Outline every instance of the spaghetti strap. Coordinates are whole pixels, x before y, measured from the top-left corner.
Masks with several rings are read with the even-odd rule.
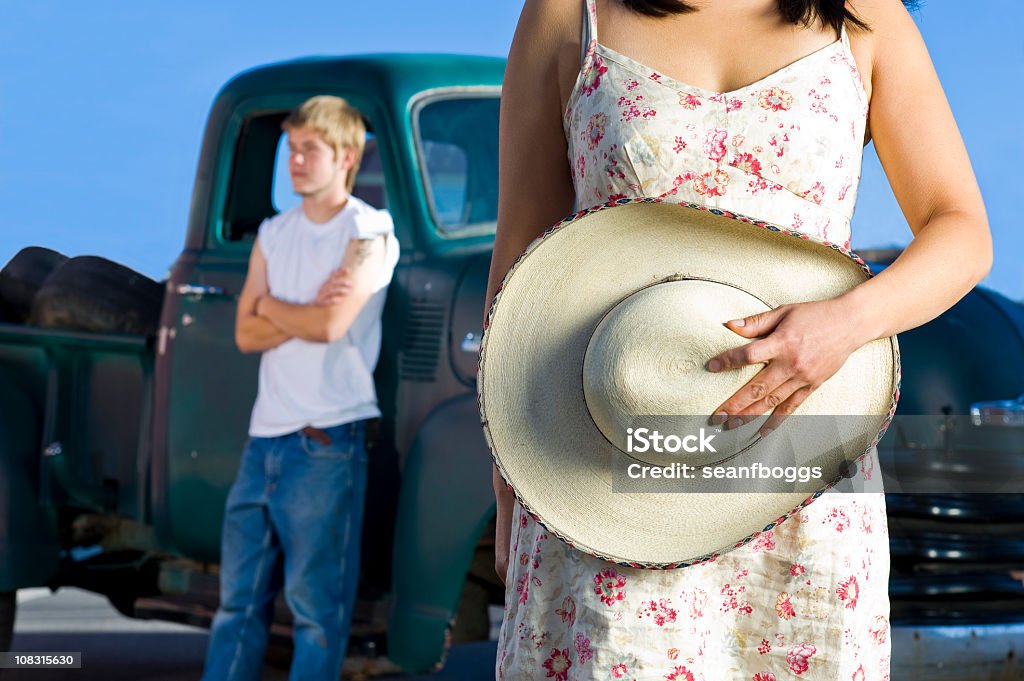
[[[869,104],[869,97],[863,81],[859,67],[851,45],[846,27],[846,23],[844,22],[841,29],[840,41],[851,76],[856,85],[856,90],[858,95],[866,109]],[[868,134],[866,125],[866,135]],[[865,141],[869,138],[865,136]]]
[[[583,0],[582,6],[581,27],[581,65],[586,65],[588,55],[597,40],[597,31],[596,0]]]

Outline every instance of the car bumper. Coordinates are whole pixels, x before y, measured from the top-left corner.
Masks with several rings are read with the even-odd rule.
[[[1024,622],[1009,624],[947,625],[925,626],[895,626],[892,631],[891,680],[899,681],[978,681],[1024,679]]]

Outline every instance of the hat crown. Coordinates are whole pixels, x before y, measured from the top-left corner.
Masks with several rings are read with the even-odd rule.
[[[584,396],[591,417],[606,439],[621,451],[647,463],[662,463],[665,457],[652,449],[641,455],[629,450],[629,434],[639,428],[675,436],[698,435],[701,428],[709,428],[708,416],[762,368],[761,363],[715,374],[706,369],[706,361],[722,352],[749,342],[723,325],[726,321],[768,310],[769,306],[748,292],[729,284],[699,279],[674,279],[648,286],[622,299],[600,320],[589,341],[583,365]],[[748,432],[740,438],[728,431],[718,434],[716,452],[676,452],[670,456],[697,465],[715,462],[750,444]]]

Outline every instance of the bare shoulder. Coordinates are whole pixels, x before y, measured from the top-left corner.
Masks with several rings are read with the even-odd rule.
[[[267,267],[267,262],[260,239],[257,237],[254,242],[250,253],[248,269],[248,277],[266,277]]]
[[[510,57],[525,77],[549,83],[557,83],[559,98],[564,107],[574,83],[580,66],[581,44],[581,23],[584,0],[525,0],[516,31]]]
[[[552,64],[562,56],[563,52],[574,48],[578,59],[580,47],[580,31],[583,0],[525,0],[517,26],[514,40],[524,47],[538,60]]]
[[[923,46],[923,41],[912,17],[901,0],[847,0],[846,6],[854,15],[868,26],[867,30],[850,25],[848,31],[852,51],[865,82],[865,88],[870,96],[877,76],[888,68],[892,68],[892,61],[901,48]]]
[[[518,24],[517,31],[530,39],[551,45],[565,41],[567,29],[572,28],[574,33],[578,34],[583,8],[583,0],[525,0]]]
[[[528,22],[539,30],[543,30],[545,25],[552,28],[570,18],[578,24],[581,14],[584,0],[524,0],[523,9],[520,19],[521,23]]]
[[[846,4],[847,8],[863,21],[868,24],[872,32],[876,33],[887,28],[905,29],[914,25],[909,12],[902,0],[847,0]]]
[[[508,56],[502,91],[499,125],[499,180],[497,226],[488,287],[488,301],[515,259],[540,232],[566,215],[573,207],[574,189],[567,154],[567,142],[562,123],[562,113],[579,70],[580,34],[583,0],[525,0]],[[529,201],[520,200],[524,196],[530,197]]]

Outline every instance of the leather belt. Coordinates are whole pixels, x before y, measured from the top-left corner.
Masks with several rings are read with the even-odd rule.
[[[300,432],[310,438],[324,446],[329,446],[333,441],[326,431],[312,426],[306,426]]]

